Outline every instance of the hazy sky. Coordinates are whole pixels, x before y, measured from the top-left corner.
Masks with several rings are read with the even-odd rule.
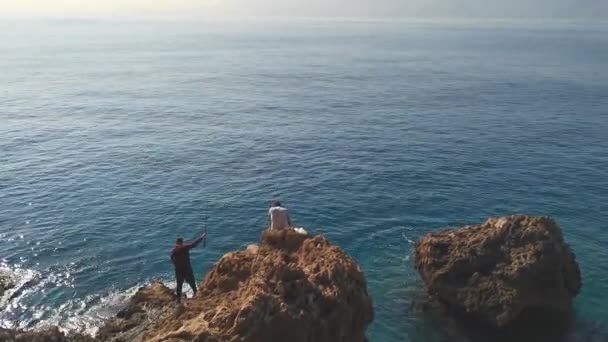
[[[566,18],[579,18],[583,17],[608,18],[608,0],[0,0],[0,16],[36,17],[41,16],[64,17],[100,17],[117,16],[144,17],[148,16],[185,17],[253,16],[358,17],[525,17]]]

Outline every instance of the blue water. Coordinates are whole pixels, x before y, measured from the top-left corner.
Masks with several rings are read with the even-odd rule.
[[[176,236],[194,237],[203,221],[210,227],[210,244],[192,255],[199,280],[222,254],[256,241],[266,222],[265,214],[271,199],[280,198],[290,209],[296,225],[325,234],[359,260],[366,273],[378,316],[368,332],[372,342],[441,341],[443,332],[417,317],[409,307],[420,287],[412,260],[413,240],[438,228],[481,222],[489,216],[522,213],[553,216],[561,226],[582,267],[584,288],[576,303],[579,320],[602,326],[608,321],[608,24],[506,22],[496,23],[344,21],[169,23],[74,22],[4,22],[0,24],[0,253],[0,270],[12,273],[20,283],[17,291],[2,299],[1,325],[33,328],[56,323],[67,329],[89,329],[113,312],[136,287],[154,278],[172,279],[168,254]]]

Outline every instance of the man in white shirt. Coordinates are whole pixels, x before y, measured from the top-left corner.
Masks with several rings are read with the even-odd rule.
[[[291,220],[287,209],[281,206],[281,203],[278,201],[274,201],[269,209],[269,213],[270,229],[283,229],[291,227]]]

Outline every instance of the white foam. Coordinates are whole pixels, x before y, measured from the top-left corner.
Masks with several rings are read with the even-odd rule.
[[[14,288],[7,290],[0,300],[0,328],[40,329],[50,326],[56,326],[63,332],[73,331],[88,334],[94,336],[103,322],[114,316],[124,307],[139,288],[149,282],[141,283],[126,289],[112,289],[106,292],[70,300],[58,306],[40,305],[30,305],[32,296],[43,295],[48,288],[65,287],[74,287],[72,276],[73,268],[73,263],[64,267],[52,267],[48,270],[38,271],[25,268],[18,265],[9,265],[4,261],[0,261],[0,272],[9,276],[15,284]],[[186,283],[183,291],[187,296],[192,296],[192,291]],[[172,289],[176,286],[175,281],[167,281],[166,285]]]
[[[83,299],[70,301],[54,309],[47,309],[46,318],[38,322],[34,327],[35,329],[50,326],[58,326],[61,331],[65,332],[74,331],[94,336],[104,321],[115,316],[128,302],[138,289],[150,282],[145,282],[129,288],[125,290],[113,290],[104,295],[90,295]],[[176,285],[175,281],[163,281],[165,285],[173,289]],[[189,296],[193,295],[191,289],[186,284],[183,292]]]
[[[16,302],[24,295],[26,287],[35,282],[40,278],[40,273],[33,270],[22,268],[16,265],[11,266],[2,261],[0,264],[0,272],[10,278],[11,282],[14,284],[14,287],[5,291],[4,295],[0,299],[0,307],[5,307],[5,311],[13,306],[9,301]]]
[[[73,287],[72,277],[70,271],[64,268],[56,268],[47,270],[42,272],[25,268],[19,265],[8,265],[5,260],[0,263],[0,273],[9,277],[14,286],[6,291],[0,299],[0,327],[9,328],[28,328],[39,314],[38,309],[31,307],[28,303],[28,297],[44,294],[47,288],[60,287]]]
[[[404,233],[402,233],[402,237],[410,244],[415,244],[415,241],[411,239]]]
[[[35,329],[43,328],[49,326],[57,326],[61,331],[65,332],[74,331],[94,336],[97,332],[101,324],[106,320],[116,315],[142,285],[137,285],[125,290],[114,290],[104,295],[92,295],[88,296],[83,299],[77,299],[69,301],[56,308],[41,307],[35,315],[39,317],[38,322],[32,327]]]

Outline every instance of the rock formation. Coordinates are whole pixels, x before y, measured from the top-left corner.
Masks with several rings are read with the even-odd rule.
[[[117,314],[115,318],[108,321],[100,329],[96,335],[96,341],[114,341],[118,342],[141,341],[145,341],[143,337],[159,318],[170,316],[176,312],[176,297],[173,291],[165,286],[162,282],[156,281],[138,290],[135,295],[131,298],[127,306]]]
[[[5,342],[93,342],[96,340],[90,336],[75,334],[66,335],[58,330],[55,326],[42,331],[31,331],[13,330],[0,328],[0,341]]]
[[[5,291],[10,289],[14,287],[14,283],[12,279],[7,275],[0,273],[0,298],[4,295]]]
[[[581,287],[581,276],[575,257],[564,240],[560,229],[552,219],[544,217],[519,216],[492,218],[483,224],[428,234],[417,242],[415,251],[416,265],[429,295],[452,315],[473,324],[476,329],[486,328],[498,331],[512,331],[514,327],[521,327],[523,332],[538,322],[537,328],[541,329],[540,322],[563,327],[573,314],[572,299],[577,295]]]
[[[97,339],[105,341],[136,341],[276,342],[361,342],[366,341],[365,331],[373,318],[373,310],[364,275],[357,263],[343,251],[321,236],[302,235],[289,230],[265,232],[259,247],[227,254],[220,260],[206,277],[196,297],[185,302],[183,306],[176,306],[172,292],[161,284],[155,283],[140,290],[133,298],[129,306],[100,330]]]

